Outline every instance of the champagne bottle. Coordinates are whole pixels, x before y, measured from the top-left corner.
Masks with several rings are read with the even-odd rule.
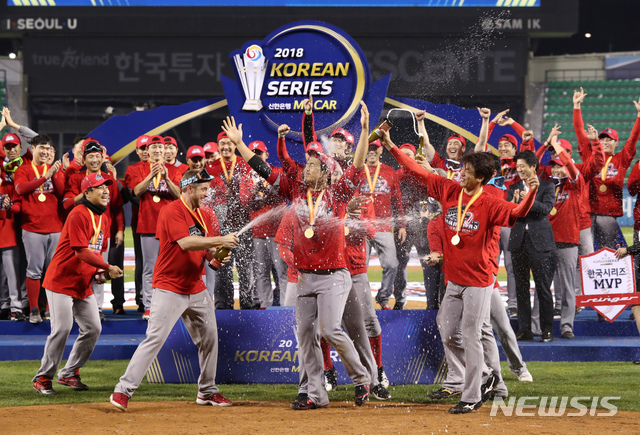
[[[423,134],[419,134],[419,146],[417,151],[417,155],[425,156],[424,151],[424,136]]]
[[[222,247],[218,247],[212,259],[209,263],[209,266],[212,270],[217,271],[222,265],[222,261],[229,255],[230,249],[228,248]]]
[[[380,132],[385,131],[389,131],[393,126],[393,124],[386,118],[384,118],[374,129],[370,134],[368,139],[370,143],[380,138],[382,133]]]

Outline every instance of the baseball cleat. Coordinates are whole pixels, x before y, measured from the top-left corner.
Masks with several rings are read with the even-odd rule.
[[[50,320],[50,312],[48,309],[41,312],[41,314],[42,320],[45,321]]]
[[[357,406],[361,406],[366,402],[368,401],[370,392],[370,386],[368,385],[360,385],[355,387],[355,403]]]
[[[474,403],[464,402],[460,401],[459,403],[449,409],[448,412],[452,414],[466,414],[478,409],[482,406],[483,402],[481,401]]]
[[[495,393],[495,388],[498,382],[498,377],[492,373],[491,373],[485,383],[481,385],[481,402],[485,402],[488,400],[492,400]]]
[[[58,384],[70,387],[74,390],[79,391],[84,391],[89,390],[89,387],[81,381],[80,376],[76,374],[76,375],[70,377],[64,378],[57,378],[57,382]]]
[[[43,320],[37,307],[34,307],[31,311],[29,315],[29,322],[33,324],[41,323]]]
[[[20,311],[16,311],[18,312],[12,312],[11,315],[11,321],[26,321],[27,319],[27,317]]]
[[[126,411],[128,406],[128,402],[130,398],[126,394],[114,392],[110,397],[110,403],[119,409],[123,411]]]
[[[52,379],[43,376],[39,376],[33,384],[33,389],[39,393],[45,395],[56,395],[57,393],[52,387]]]
[[[384,368],[385,367],[382,366],[378,367],[378,381],[384,388],[388,388],[390,384],[389,380],[385,372],[384,373]]]
[[[307,394],[299,393],[296,398],[294,402],[291,403],[290,407],[294,410],[309,410],[318,408],[313,401],[309,398]]]
[[[326,391],[333,391],[337,390],[338,385],[337,380],[337,370],[334,368],[330,368],[332,369],[324,370],[325,380],[325,387]]]
[[[518,380],[521,382],[533,382],[533,380],[532,376],[529,371],[524,371],[518,376]]]
[[[457,392],[443,387],[436,391],[431,392],[428,396],[432,399],[437,400],[447,399],[447,398],[456,396],[461,395],[461,392]]]
[[[146,310],[142,316],[143,321],[144,320],[147,320],[147,322],[150,318],[150,310]]]
[[[389,392],[382,384],[378,384],[371,388],[371,393],[376,399],[381,400],[386,400],[391,398],[391,394]]]
[[[231,406],[233,403],[218,393],[215,393],[207,398],[203,398],[197,397],[196,403],[199,405],[207,405],[224,407]]]

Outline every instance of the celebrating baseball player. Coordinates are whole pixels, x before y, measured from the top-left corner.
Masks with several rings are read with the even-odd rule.
[[[153,276],[153,297],[151,301],[151,313],[145,339],[138,347],[109,400],[112,404],[123,411],[127,410],[128,401],[139,385],[178,319],[182,318],[191,337],[198,348],[201,373],[198,382],[198,393],[196,403],[200,405],[230,406],[231,402],[221,395],[215,381],[218,347],[216,319],[213,302],[202,278],[205,258],[211,260],[214,254],[213,248],[219,246],[231,249],[237,245],[238,238],[235,232],[221,237],[216,216],[210,208],[200,206],[202,199],[207,196],[209,183],[213,178],[205,171],[189,170],[184,174],[180,183],[181,191],[180,199],[165,206],[158,219],[156,234],[159,240],[160,248]],[[228,255],[223,262],[230,261]]]

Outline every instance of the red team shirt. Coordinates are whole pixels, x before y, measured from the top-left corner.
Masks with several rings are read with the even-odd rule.
[[[203,279],[206,251],[184,251],[176,241],[189,236],[205,237],[204,232],[182,201],[179,199],[165,206],[158,219],[156,234],[160,245],[159,252],[153,275],[153,287],[174,292],[180,294],[195,294],[207,289]],[[213,237],[220,236],[219,224],[214,212],[207,207],[200,207],[200,211],[207,227],[207,237]]]
[[[564,182],[561,187],[555,187],[556,200],[552,211],[549,215],[549,219],[553,229],[554,237],[556,243],[568,243],[578,245],[580,240],[580,228],[582,192],[585,188],[585,183],[584,179],[577,169],[567,153],[564,151],[558,155],[567,168],[568,177]],[[556,213],[552,214],[555,208]]]
[[[45,166],[38,166],[37,169],[41,176],[39,180],[31,166],[31,162],[27,162],[20,166],[16,171],[14,175],[14,180],[16,192],[22,192],[21,184],[25,183],[32,184],[33,180],[38,180],[34,184],[38,184],[34,191],[22,193],[22,229],[36,233],[57,233],[62,231],[63,223],[59,215],[59,204],[64,192],[64,172],[58,171],[51,179],[47,180],[42,176]],[[44,193],[46,199],[43,203],[38,200],[39,193]],[[46,165],[47,170],[51,165]],[[43,186],[42,192],[39,186]]]
[[[140,195],[140,201],[136,232],[139,234],[155,234],[156,228],[160,213],[163,207],[171,203],[176,199],[170,192],[164,177],[160,180],[157,191],[152,181],[145,192]],[[151,172],[151,162],[141,162],[128,168],[125,177],[125,182],[132,192],[136,186],[146,178]],[[175,185],[179,186],[181,175],[177,167],[170,165],[166,165],[167,173],[169,178]],[[160,202],[157,203],[152,200],[155,195],[160,196]]]
[[[461,240],[456,247],[449,242],[456,232],[458,196],[462,189],[459,183],[451,180],[444,180],[423,170],[417,163],[402,153],[398,148],[394,147],[390,152],[405,166],[414,168],[418,171],[417,178],[427,185],[431,196],[440,202],[443,207],[444,231],[443,256],[448,260],[442,264],[446,279],[462,286],[486,287],[493,284],[495,271],[493,266],[495,261],[492,245],[496,234],[493,228],[513,225],[516,219],[511,219],[511,211],[516,208],[528,211],[535,195],[527,195],[528,201],[518,205],[504,201],[485,192],[476,201],[467,212],[459,235]],[[471,197],[463,192],[462,202],[463,210]]]
[[[631,196],[637,196],[640,192],[640,161],[633,166],[627,184],[628,189]],[[634,230],[640,230],[640,201],[636,201],[636,203],[633,211],[634,219]]]
[[[76,255],[76,249],[87,248],[92,249],[102,263],[102,252],[106,250],[110,224],[109,218],[103,215],[99,234],[94,243],[94,229],[89,209],[83,205],[79,205],[71,211],[64,225],[58,246],[44,278],[43,287],[53,292],[68,295],[80,299],[85,299],[92,294],[92,280],[98,269],[78,259]],[[99,215],[94,214],[94,219],[97,226],[100,219]]]
[[[359,194],[366,196],[372,196],[374,209],[376,218],[376,229],[380,232],[392,232],[392,226],[391,218],[392,214],[392,206],[395,215],[400,217],[399,222],[399,228],[405,228],[404,211],[400,189],[396,172],[393,168],[387,165],[380,163],[380,172],[375,184],[373,194],[371,194],[370,187],[368,183],[366,172],[363,169],[360,179],[360,183],[358,188]],[[367,165],[372,182],[375,176],[376,166]]]
[[[374,223],[376,218],[373,206],[370,202],[367,207],[363,210],[360,218],[346,217],[345,226],[349,228],[349,234],[345,237],[346,241],[346,248],[347,266],[352,276],[364,273],[367,273],[367,269],[366,240],[375,238],[376,230]]]

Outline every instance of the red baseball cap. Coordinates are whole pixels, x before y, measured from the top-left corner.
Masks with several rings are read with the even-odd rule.
[[[209,153],[212,154],[216,152],[219,152],[218,146],[216,142],[208,142],[210,143],[206,143],[203,147],[205,154]]]
[[[518,144],[517,138],[513,135],[509,134],[505,134],[500,137],[499,141],[506,141],[510,142],[517,150]]]
[[[606,128],[600,133],[598,137],[600,138],[604,136],[606,136],[616,141],[620,140],[618,134],[616,130],[610,128]]]
[[[570,154],[572,153],[572,146],[570,142],[564,139],[558,139],[558,142],[567,153]]]
[[[221,139],[225,139],[226,138],[228,139],[227,133],[223,131],[219,133],[217,137],[217,142],[219,143]]]
[[[163,143],[166,144],[171,144],[177,147],[178,146],[177,143],[176,139],[170,136],[165,136],[163,139]]]
[[[86,157],[86,155],[91,153],[98,152],[102,154],[104,154],[101,144],[95,139],[93,138],[86,138],[82,143],[83,156]]]
[[[162,136],[156,135],[152,135],[154,136],[150,136],[148,143],[149,145],[155,143],[164,143],[164,140]]]
[[[8,133],[3,136],[2,141],[2,148],[7,147],[7,145],[15,145],[13,146],[21,145],[21,141],[19,137],[16,135],[12,133]]]
[[[369,146],[371,146],[373,145],[377,147],[382,147],[382,145],[380,139],[376,139],[375,141],[369,143]]]
[[[267,148],[264,142],[258,140],[251,142],[248,146],[249,150],[253,151],[258,150],[262,151],[263,152],[267,152]]]
[[[321,144],[320,143],[316,141],[313,141],[309,143],[308,142],[306,150],[307,154],[308,152],[313,151],[318,153],[322,153],[323,152],[323,148]]]
[[[414,155],[416,154],[416,150],[415,146],[409,143],[405,143],[400,146],[400,149],[407,149],[411,150],[414,154]]]
[[[555,157],[555,158],[549,160],[549,164],[551,165],[553,164],[561,166],[565,166],[565,165],[559,157]]]
[[[331,137],[337,136],[340,137],[340,136],[347,142],[353,145],[354,143],[354,138],[352,134],[351,134],[346,130],[342,128],[336,128],[338,129],[334,129],[330,136]]]
[[[104,177],[98,172],[94,173],[85,176],[81,183],[81,191],[83,192],[90,188],[97,187],[104,184],[109,185],[113,183],[113,179]]]
[[[144,135],[142,135],[137,139],[136,144],[136,148],[140,148],[139,147],[148,145],[150,142],[150,136]]]
[[[195,157],[200,157],[204,158],[205,156],[205,152],[203,148],[197,145],[194,145],[189,148],[187,152],[186,157],[188,159],[192,159]]]
[[[459,140],[462,144],[463,147],[466,147],[466,140],[462,135],[455,133],[454,133],[447,139],[447,143],[451,140],[456,139],[454,140]]]

